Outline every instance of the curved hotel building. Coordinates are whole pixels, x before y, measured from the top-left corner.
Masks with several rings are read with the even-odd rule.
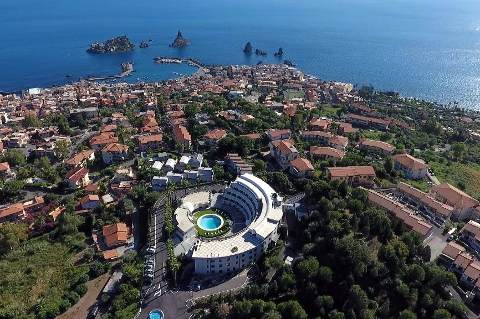
[[[195,262],[195,272],[201,274],[226,273],[242,269],[257,260],[266,250],[271,243],[278,240],[278,227],[283,216],[282,205],[282,199],[271,186],[259,178],[251,174],[245,174],[240,176],[225,189],[224,193],[219,194],[213,199],[209,196],[209,206],[216,208],[230,215],[240,216],[242,220],[242,226],[239,230],[223,237],[208,239],[196,237],[191,246],[188,253]],[[191,211],[195,207],[206,207],[197,203],[189,203],[186,197],[182,206],[176,211],[177,231],[183,239],[191,237],[193,222],[189,226],[184,211]]]

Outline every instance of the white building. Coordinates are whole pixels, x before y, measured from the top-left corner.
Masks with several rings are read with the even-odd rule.
[[[273,188],[262,180],[250,174],[244,174],[238,178],[227,187],[224,193],[216,198],[214,206],[219,209],[228,212],[234,210],[244,215],[247,226],[233,235],[215,240],[197,240],[191,250],[191,255],[195,263],[195,272],[201,274],[226,273],[242,269],[256,261],[266,250],[271,243],[278,241],[278,227],[283,216],[282,205],[282,199]]]
[[[163,169],[165,172],[169,172],[174,170],[175,168],[176,163],[177,165],[177,160],[173,159],[174,158],[169,158],[165,163],[163,167]]]

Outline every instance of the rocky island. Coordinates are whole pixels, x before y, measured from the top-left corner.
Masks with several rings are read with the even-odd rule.
[[[283,48],[279,48],[277,52],[274,53],[275,58],[276,57],[280,57],[283,56]]]
[[[91,44],[87,51],[89,53],[99,54],[106,53],[113,53],[128,52],[133,50],[134,46],[129,39],[125,36],[119,36],[108,40],[104,42],[96,42]]]
[[[267,56],[267,52],[260,49],[256,49],[255,52],[256,55],[259,56]]]
[[[243,50],[243,52],[246,54],[252,54],[253,50],[253,47],[251,43],[249,42],[248,41]]]
[[[147,41],[143,40],[143,42],[142,40],[139,46],[141,48],[147,48],[149,47],[149,43]]]
[[[170,47],[175,48],[183,48],[189,45],[190,45],[190,41],[188,39],[184,38],[180,30],[179,30],[175,39],[171,45],[170,43]]]

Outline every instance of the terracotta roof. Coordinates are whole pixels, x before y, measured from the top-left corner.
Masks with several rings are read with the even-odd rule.
[[[455,242],[449,242],[443,250],[442,253],[443,254],[446,256],[450,257],[451,259],[455,260],[459,254],[465,252],[466,250],[464,247]]]
[[[438,213],[448,218],[453,212],[453,207],[452,207],[437,200],[428,194],[421,191],[417,189],[410,185],[403,182],[398,183],[398,189],[402,192],[409,195],[420,202],[434,210]]]
[[[329,172],[330,176],[335,177],[361,176],[375,176],[375,171],[373,167],[371,166],[348,166],[346,167],[328,167],[327,169]]]
[[[87,168],[83,167],[79,167],[81,168],[74,168],[67,172],[66,177],[68,180],[75,183],[83,179],[88,173],[89,172]]]
[[[292,132],[288,129],[269,129],[266,133],[269,137],[271,139],[275,139],[285,135],[290,135],[291,133]]]
[[[117,129],[117,125],[111,124],[107,125],[103,125],[100,129],[100,132],[104,133],[105,132],[115,132]]]
[[[329,119],[323,119],[320,118],[316,119],[312,119],[309,124],[310,124],[310,126],[319,128],[323,130],[327,130],[331,124],[333,122]]]
[[[379,124],[385,126],[386,126],[390,125],[391,121],[390,119],[385,120],[385,119],[364,116],[350,113],[346,114],[347,118],[348,118],[364,122],[371,123]]]
[[[480,241],[480,224],[472,220],[471,220],[466,224],[465,224],[461,231],[462,233],[465,231],[471,233],[476,240]]]
[[[173,128],[173,133],[175,140],[182,141],[182,142],[191,141],[191,136],[186,127],[185,127],[181,125],[175,125]]]
[[[334,135],[329,139],[329,143],[333,145],[338,145],[344,147],[345,147],[348,145],[348,141],[349,141],[347,137],[342,136],[338,135]]]
[[[418,159],[414,157],[409,154],[398,154],[393,156],[393,161],[398,162],[403,166],[408,168],[411,170],[418,170],[425,169],[429,166],[422,160]]]
[[[85,150],[78,153],[71,158],[66,161],[67,164],[72,166],[76,166],[80,164],[85,160],[89,158],[94,152],[93,150],[89,149],[90,150]]]
[[[127,241],[128,237],[128,229],[125,223],[115,223],[117,224],[113,224],[105,226],[104,226],[102,231],[104,238],[105,236],[105,241],[108,247],[110,247],[125,243]]]
[[[204,135],[207,139],[214,140],[219,140],[223,138],[227,135],[227,131],[222,129],[215,129],[208,132]]]
[[[113,143],[106,145],[102,150],[102,152],[117,153],[124,153],[128,152],[129,147],[126,145],[125,145],[118,143]]]
[[[342,130],[344,134],[353,133],[357,132],[359,130],[355,128],[349,123],[341,122],[337,122],[337,125],[338,124],[340,129]]]
[[[455,208],[463,209],[466,208],[470,208],[479,205],[478,201],[459,189],[447,183],[443,183],[432,187],[431,192],[433,194],[438,198],[439,196],[442,201],[446,201],[449,205]]]
[[[21,203],[16,203],[0,209],[0,218],[3,218],[7,217],[11,215],[19,215],[23,213],[24,211],[24,205]]]
[[[89,141],[90,145],[101,145],[118,142],[118,138],[116,137],[114,132],[105,132],[91,138]]]
[[[331,157],[341,159],[345,156],[345,152],[339,150],[335,148],[330,147],[326,147],[310,146],[310,152],[312,155],[323,156]]]
[[[151,142],[162,142],[163,136],[162,134],[155,134],[153,135],[145,135],[137,137],[139,144],[147,144]]]
[[[395,149],[396,148],[392,145],[388,143],[381,141],[369,139],[364,139],[360,141],[359,146],[361,147],[365,147],[379,149],[390,153],[394,151]]]
[[[293,146],[293,142],[289,140],[277,140],[279,141],[275,141],[271,142],[275,149],[282,154],[298,153],[296,152],[298,152],[294,145]]]
[[[298,157],[290,162],[290,165],[294,168],[299,172],[305,172],[312,171],[315,169],[314,168],[310,161],[304,158],[302,158]]]
[[[478,261],[474,261],[465,269],[464,274],[465,275],[470,278],[474,280],[478,279],[480,276],[480,264]]]
[[[97,184],[95,183],[91,183],[93,184],[90,184],[84,187],[84,190],[88,192],[98,192],[99,190],[99,188]]]
[[[61,206],[57,207],[49,212],[49,216],[51,216],[52,217],[54,221],[65,211],[65,208]]]
[[[119,257],[116,249],[110,249],[112,250],[107,250],[102,253],[105,260],[110,260],[117,259]]]
[[[10,166],[8,162],[3,162],[1,163],[0,164],[0,172],[5,172],[10,170]]]
[[[458,267],[464,270],[468,267],[468,266],[474,259],[471,255],[465,252],[463,252],[459,254],[454,261],[454,264]]]

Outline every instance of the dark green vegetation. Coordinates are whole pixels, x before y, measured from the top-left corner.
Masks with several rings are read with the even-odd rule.
[[[70,212],[61,216],[56,229],[48,234],[32,238],[28,238],[26,225],[20,224],[5,223],[0,226],[0,247],[1,251],[0,264],[0,318],[31,318],[48,319],[53,318],[75,304],[87,290],[85,284],[89,279],[94,278],[105,272],[109,267],[99,262],[91,249],[85,249],[85,235],[77,230],[82,221]]]
[[[240,297],[226,296],[206,301],[213,302],[212,311],[206,318],[288,318],[301,319],[306,318],[397,318],[407,318],[440,318],[439,313],[449,314],[446,318],[461,317],[464,311],[463,305],[451,299],[445,289],[449,285],[456,285],[456,277],[433,263],[429,263],[430,251],[422,246],[421,240],[412,232],[406,232],[402,224],[389,219],[384,211],[366,205],[366,194],[358,189],[352,189],[345,184],[327,183],[321,180],[313,180],[306,185],[305,190],[313,208],[311,217],[301,223],[292,237],[297,239],[304,256],[291,267],[285,266],[277,251],[266,256],[262,268],[262,274],[275,273],[272,281],[256,282],[240,293]]]

